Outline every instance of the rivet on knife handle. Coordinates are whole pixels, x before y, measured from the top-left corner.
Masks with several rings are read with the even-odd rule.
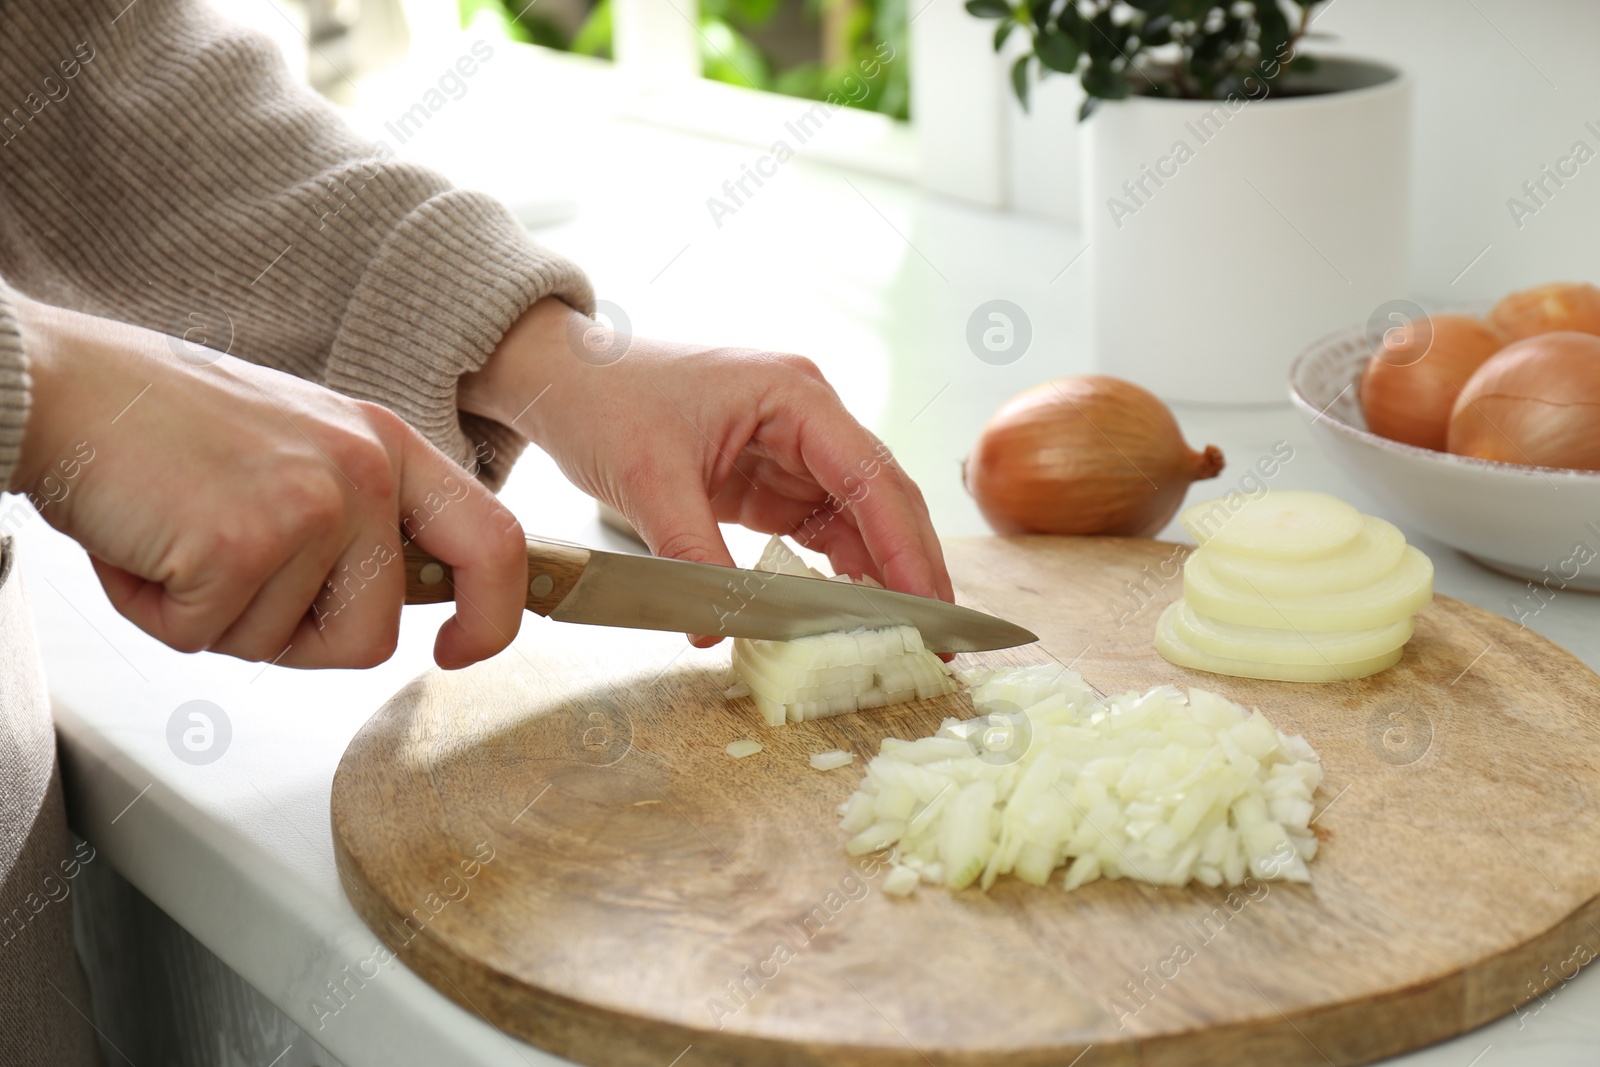
[[[526,597],[526,608],[546,617],[557,608],[581,576],[590,558],[589,550],[577,545],[529,538],[527,542],[529,584]],[[448,602],[454,599],[451,568],[427,553],[414,543],[406,543],[403,550],[406,572],[406,604],[421,604]]]

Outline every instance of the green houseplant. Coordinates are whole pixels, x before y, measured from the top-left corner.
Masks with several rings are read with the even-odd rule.
[[[1027,107],[1032,68],[1078,76],[1086,96],[1079,118],[1086,117],[1099,102],[1137,95],[1182,99],[1222,99],[1236,95],[1260,96],[1292,69],[1308,72],[1313,60],[1298,53],[1298,44],[1308,33],[1314,10],[1324,0],[1247,0],[1221,3],[1204,0],[967,0],[965,7],[974,17],[999,19],[994,38],[996,52],[1018,28],[1031,35],[1032,50],[1012,64],[1011,81],[1020,102]]]
[[[1315,339],[1367,318],[1374,308],[1407,292],[1410,236],[1411,83],[1403,70],[1389,63],[1331,51],[1312,59],[1303,52],[1322,0],[965,0],[966,14],[998,20],[993,43],[1010,56],[1024,35],[1032,49],[1009,66],[1011,83],[1024,104],[1037,74],[1065,73],[1083,92],[1078,128],[1018,123],[1021,137],[1056,138],[1070,143],[1080,206],[1081,258],[1090,362],[1095,370],[1140,383],[1168,400],[1207,404],[1279,404],[1290,361]]]

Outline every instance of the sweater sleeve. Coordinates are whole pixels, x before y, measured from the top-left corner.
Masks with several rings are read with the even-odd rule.
[[[456,411],[457,379],[481,366],[510,325],[537,299],[552,294],[588,312],[593,294],[577,267],[532,243],[506,209],[485,195],[453,189],[442,177],[354,136],[325,102],[293,81],[265,37],[230,26],[196,0],[18,0],[0,6],[0,110],[0,184],[0,273],[14,289],[40,300],[194,339],[393,409],[460,463],[482,462],[481,476],[497,487],[526,441],[508,427]],[[0,317],[0,404],[0,451],[7,447],[13,414],[26,412],[25,377]]]
[[[18,460],[29,407],[29,385],[20,329],[4,281],[0,279],[0,491],[8,484]]]

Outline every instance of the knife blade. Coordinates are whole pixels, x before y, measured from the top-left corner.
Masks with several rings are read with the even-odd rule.
[[[529,538],[527,609],[561,622],[776,640],[785,640],[860,627],[917,626],[927,648],[937,652],[967,652],[1006,648],[1039,640],[1027,629],[976,610],[928,598],[842,582],[607,551],[547,539]],[[403,549],[406,572],[406,604],[437,603],[455,599],[450,567],[409,542]]]

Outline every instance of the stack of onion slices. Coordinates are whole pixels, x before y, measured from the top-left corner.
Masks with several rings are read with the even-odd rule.
[[[1224,498],[1191,506],[1180,515],[1179,522],[1201,546],[1185,562],[1183,597],[1165,610],[1157,623],[1156,648],[1168,661],[1185,667],[1232,676],[1299,682],[1335,682],[1368,676],[1396,664],[1413,631],[1413,615],[1432,599],[1432,562],[1388,522],[1363,514],[1331,494],[1277,489],[1252,498]]]

